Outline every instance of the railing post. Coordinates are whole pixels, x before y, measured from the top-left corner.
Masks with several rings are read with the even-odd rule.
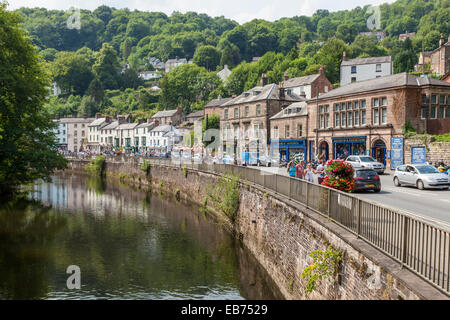
[[[357,199],[357,204],[358,202],[357,209],[357,238],[360,238],[361,222],[361,199]]]
[[[306,184],[306,207],[309,208],[309,183],[305,181],[304,183]]]
[[[327,201],[327,213],[329,219],[330,216],[331,200],[331,190],[329,189],[327,189],[327,196],[328,194]]]
[[[407,249],[407,245],[408,239],[407,234],[408,222],[407,217],[403,215],[402,217],[402,221],[403,225],[401,239],[402,237],[402,246],[401,263],[401,267],[402,269],[405,263],[406,263]]]

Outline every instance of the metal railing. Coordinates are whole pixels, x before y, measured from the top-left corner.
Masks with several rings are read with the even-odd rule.
[[[197,163],[190,161],[163,159],[146,159],[130,157],[115,157],[107,160],[142,164],[144,160],[154,165],[180,167],[222,175],[229,173],[240,176],[240,178],[287,197],[326,217],[380,250],[400,263],[404,267],[410,270],[440,289],[450,296],[450,232],[399,210],[361,199],[349,194],[320,185],[286,176],[264,172],[255,168],[221,164]]]

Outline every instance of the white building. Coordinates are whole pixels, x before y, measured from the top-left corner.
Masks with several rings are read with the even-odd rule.
[[[101,150],[101,129],[106,126],[110,123],[110,118],[108,117],[101,118],[101,114],[97,113],[96,115],[96,119],[88,125],[88,142],[87,146],[90,151],[95,152],[100,152]]]
[[[343,60],[341,64],[340,73],[340,85],[343,86],[355,82],[369,80],[393,74],[393,65],[391,56],[379,57],[362,58],[358,59],[347,60],[344,52]]]
[[[231,74],[232,72],[228,67],[228,65],[224,65],[224,68],[220,71],[217,74],[222,81],[223,82],[225,82]]]
[[[57,140],[58,149],[63,150],[67,150],[67,139],[68,135],[67,128],[67,123],[63,122],[62,122],[58,119],[53,120],[53,122],[57,124],[57,127],[53,130],[56,136]]]
[[[141,71],[143,72],[139,72],[139,77],[143,79],[144,80],[152,80],[162,78],[162,75],[159,73],[155,71]]]
[[[147,122],[142,123],[138,125],[135,129],[135,142],[134,144],[138,151],[143,152],[149,151],[150,149],[150,136],[151,130],[155,128],[158,124],[158,121],[153,121],[150,119],[148,119]]]
[[[187,59],[185,58],[178,59],[178,57],[175,59],[170,59],[165,62],[165,73],[167,73],[174,69],[176,67],[188,63]]]
[[[86,151],[86,148],[88,141],[87,137],[88,125],[96,119],[94,118],[81,117],[83,118],[64,118],[60,119],[60,123],[65,123],[67,130],[66,129],[67,135],[67,150],[73,152]]]
[[[179,138],[183,139],[181,133],[174,126],[170,125],[161,125],[156,127],[150,131],[150,138],[149,143],[150,149],[154,151],[167,152],[172,150],[173,145],[179,143]]]
[[[116,139],[119,139],[119,146],[122,152],[131,152],[135,151],[135,128],[140,124],[136,123],[123,123],[125,124],[121,124],[115,129],[116,133]]]
[[[118,141],[115,140],[116,136],[116,129],[119,125],[119,121],[116,120],[105,126],[100,129],[100,143],[101,147],[105,150],[113,150],[113,149],[115,145],[119,145]]]

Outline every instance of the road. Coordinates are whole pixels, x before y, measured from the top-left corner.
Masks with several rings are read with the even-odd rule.
[[[357,197],[387,206],[399,209],[413,215],[421,217],[428,221],[436,223],[445,228],[450,230],[450,190],[419,190],[413,187],[395,187],[392,174],[386,173],[380,176],[382,188],[381,193],[363,192],[353,193]],[[261,170],[282,175],[287,175],[286,168],[261,168]]]

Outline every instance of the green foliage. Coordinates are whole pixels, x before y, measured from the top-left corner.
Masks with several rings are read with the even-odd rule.
[[[239,181],[240,177],[231,174],[227,174],[222,176],[217,184],[209,186],[207,193],[209,198],[212,202],[215,209],[220,211],[223,213],[233,222],[235,221],[236,215],[239,209],[239,205],[240,201],[239,196]]]
[[[150,163],[149,161],[144,159],[144,160],[140,168],[140,170],[146,173],[147,174],[149,174],[150,169],[151,165],[150,167]]]
[[[434,141],[439,142],[450,142],[450,133],[446,133],[448,134],[438,135],[433,136],[434,140]]]
[[[19,16],[15,13],[7,11],[5,3],[0,3],[0,37],[1,41],[0,58],[1,71],[0,84],[0,194],[3,196],[17,192],[17,188],[21,185],[30,183],[38,179],[50,180],[50,177],[55,169],[64,169],[68,162],[56,151],[56,140],[53,131],[54,125],[43,107],[48,91],[47,87],[50,83],[48,74],[44,71],[43,66],[29,38],[21,28]]]
[[[197,49],[195,54],[193,58],[193,62],[199,66],[203,67],[210,71],[215,70],[217,66],[218,66],[220,62],[221,56],[220,52],[214,47],[210,45],[205,45],[207,46],[202,46]]]
[[[86,171],[90,174],[96,176],[104,176],[105,174],[105,166],[106,160],[104,156],[96,156],[95,158],[91,160],[86,168]]]
[[[307,282],[305,290],[306,294],[310,294],[317,286],[317,281],[324,278],[329,278],[331,281],[338,273],[339,269],[339,265],[342,260],[342,252],[340,251],[334,250],[331,244],[325,251],[319,250],[312,251],[309,255],[313,260],[313,264],[310,265],[305,268],[301,275],[302,278],[306,278]]]
[[[103,43],[102,47],[98,54],[95,62],[92,68],[95,75],[100,81],[104,89],[115,89],[119,88],[120,83],[119,79],[120,71],[120,64],[115,49],[111,45],[107,43]]]
[[[407,138],[416,134],[417,133],[415,128],[412,125],[410,121],[407,121],[404,125],[402,130],[404,135],[406,139]]]
[[[187,168],[185,164],[182,169],[184,177],[187,178]]]

